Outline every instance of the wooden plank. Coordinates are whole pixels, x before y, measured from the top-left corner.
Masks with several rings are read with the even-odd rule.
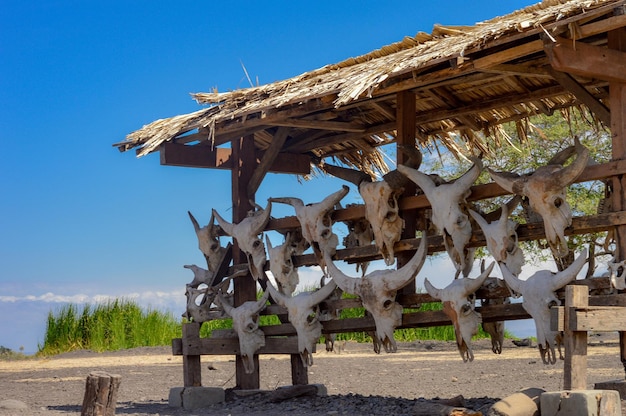
[[[579,41],[573,42],[570,40],[559,38],[557,42],[546,45],[546,50],[551,66],[556,70],[590,78],[600,79],[611,82],[626,83],[626,53],[613,49],[609,49],[591,45]]]
[[[160,150],[160,165],[169,166],[222,169],[231,170],[233,165],[231,148],[213,148],[207,145],[187,145],[167,142],[161,145]],[[310,173],[310,165],[311,161],[309,157],[303,154],[279,153],[271,164],[268,170],[269,172],[305,175]],[[259,161],[263,158],[264,152],[257,152],[256,156]]]
[[[288,136],[288,129],[283,127],[278,129],[274,135],[268,149],[264,153],[260,161],[250,179],[247,186],[247,192],[249,196],[254,196],[266,174],[275,162]]]
[[[579,99],[584,104],[588,107],[605,126],[610,126],[611,119],[610,114],[610,110],[600,101],[595,98],[585,87],[581,85],[570,75],[564,72],[553,70],[548,70],[555,80]]]
[[[576,308],[588,308],[588,291],[584,286],[567,285],[566,290],[564,317],[565,326],[564,331],[565,343],[564,384],[564,390],[582,389],[586,389],[587,353],[587,332],[583,330],[579,330],[576,324],[574,326],[572,320],[576,313]]]
[[[286,118],[288,119],[276,119],[268,123],[270,125],[297,128],[320,129],[318,130],[340,131],[360,133],[365,132],[365,126],[356,123],[332,121]]]
[[[582,310],[576,310],[570,317],[569,323],[572,330],[579,331],[626,331],[626,307],[603,306],[587,307]]]
[[[183,358],[183,381],[184,387],[197,387],[202,385],[201,380],[201,362],[199,354],[185,354]],[[185,343],[181,346],[184,348],[186,343],[193,343],[199,339],[199,334],[200,324],[196,323],[187,323],[182,325],[182,336]]]
[[[180,355],[186,356],[190,355],[194,356],[209,355],[235,355],[239,356],[240,351],[238,338],[199,338],[191,342],[187,342],[183,341],[183,347]],[[272,354],[298,354],[298,346],[297,337],[286,337],[280,338],[266,337],[265,342],[265,346],[261,348],[257,351],[257,355]]]

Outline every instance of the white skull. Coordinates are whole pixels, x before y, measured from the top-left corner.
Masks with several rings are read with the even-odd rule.
[[[372,228],[368,220],[364,218],[361,218],[356,220],[348,220],[344,221],[348,229],[348,235],[344,238],[343,243],[346,248],[362,247],[370,245],[374,238],[373,235]],[[365,274],[370,261],[356,262],[356,271],[361,270],[362,276]]]
[[[270,198],[269,201],[292,205],[295,209],[296,215],[300,223],[303,237],[313,248],[318,259],[318,263],[324,272],[325,269],[323,253],[328,252],[331,256],[335,253],[338,243],[338,239],[337,235],[333,233],[332,228],[333,221],[331,218],[331,214],[338,202],[348,193],[349,189],[345,184],[342,189],[328,196],[322,202],[305,205],[301,199],[292,197]]]
[[[397,291],[408,284],[419,272],[425,260],[427,252],[427,238],[423,237],[419,248],[409,262],[398,270],[379,270],[372,272],[361,278],[355,278],[347,276],[336,267],[328,254],[326,258],[329,272],[333,279],[343,291],[360,297],[364,308],[373,316],[376,327],[376,337],[383,345],[386,352],[397,352],[397,345],[393,335],[395,327],[401,324],[402,312],[402,306],[395,301]]]
[[[455,330],[457,346],[461,356],[464,362],[473,361],[474,355],[471,346],[471,339],[477,332],[478,326],[482,321],[480,314],[475,311],[475,298],[474,293],[479,289],[494,267],[495,262],[492,262],[488,268],[476,279],[465,278],[453,280],[446,288],[440,289],[434,287],[426,278],[424,284],[427,291],[433,298],[442,300],[443,311],[451,320]]]
[[[322,329],[322,325],[319,321],[315,307],[332,294],[337,285],[332,281],[315,292],[302,292],[292,297],[284,295],[275,289],[269,281],[266,288],[276,303],[287,308],[289,320],[295,328],[298,336],[298,346],[302,362],[305,367],[311,366],[313,363],[312,353],[315,345],[321,336]]]
[[[281,292],[289,296],[294,292],[299,282],[299,277],[297,268],[294,265],[292,260],[293,248],[288,241],[281,245],[273,248],[268,236],[266,234],[266,242],[268,249],[270,266],[270,270],[276,281]],[[287,240],[289,240],[289,236],[287,236]]]
[[[471,270],[474,251],[467,247],[472,235],[472,230],[466,207],[466,199],[470,192],[470,188],[482,171],[482,163],[480,159],[473,157],[474,165],[461,177],[450,183],[437,184],[430,176],[411,168],[399,165],[397,170],[405,175],[421,189],[431,204],[432,210],[432,221],[439,233],[443,234],[446,249],[457,270],[463,272],[466,277]]]
[[[259,327],[259,314],[265,307],[270,292],[265,292],[259,301],[248,301],[237,307],[233,307],[224,300],[221,294],[218,294],[216,299],[224,310],[233,319],[233,328],[238,335],[240,347],[240,354],[243,364],[245,373],[249,374],[253,373],[255,369],[254,362],[254,356],[259,349],[265,346],[265,335]]]
[[[517,223],[508,219],[509,211],[506,205],[502,203],[500,219],[489,223],[478,213],[469,209],[469,214],[473,217],[482,230],[485,237],[488,250],[497,262],[504,262],[512,273],[516,275],[520,275],[524,261],[524,254],[518,245],[518,238],[516,233]]]
[[[509,192],[527,197],[532,210],[539,214],[543,219],[546,238],[553,254],[558,258],[566,256],[569,252],[564,232],[565,228],[571,225],[572,219],[571,209],[566,199],[566,189],[584,170],[589,157],[589,150],[576,139],[574,145],[560,152],[545,166],[540,167],[533,173],[521,176],[514,173],[498,172],[487,169],[492,178],[496,183]],[[575,152],[578,156],[568,167],[562,167],[563,163]]]
[[[552,364],[556,363],[555,346],[559,345],[560,353],[560,343],[557,337],[559,332],[551,330],[550,323],[550,307],[559,306],[560,302],[556,296],[555,292],[574,280],[586,262],[587,250],[585,249],[574,262],[566,269],[560,272],[554,273],[548,270],[542,270],[537,272],[524,281],[518,279],[508,268],[505,264],[500,263],[500,268],[506,282],[512,290],[523,295],[523,307],[531,316],[535,322],[537,334],[537,341],[542,360],[546,364]]]
[[[610,271],[610,281],[612,287],[618,290],[622,290],[626,289],[626,261],[616,262],[614,261],[606,264]],[[623,270],[619,273],[620,268]]]
[[[200,227],[197,221],[192,214],[188,210],[188,214],[193,225],[197,236],[199,249],[205,256],[209,270],[216,273],[227,248],[221,247],[218,231],[218,227],[214,225],[214,216],[212,215],[208,224],[204,227]]]
[[[226,221],[213,209],[213,214],[222,229],[236,240],[240,248],[247,256],[249,269],[251,274],[255,280],[264,275],[264,266],[266,262],[266,254],[264,244],[260,236],[269,220],[271,211],[271,203],[268,202],[266,209],[252,210],[247,217],[237,224],[233,224]]]

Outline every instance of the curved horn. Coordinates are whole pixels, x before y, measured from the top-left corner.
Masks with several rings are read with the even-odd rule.
[[[325,198],[319,203],[322,210],[326,212],[334,208],[337,203],[344,197],[346,196],[349,191],[349,187],[345,185],[342,185],[342,189],[333,193],[329,195]]]
[[[484,233],[485,233],[486,227],[489,225],[482,215],[471,209],[467,209],[470,215],[476,222]]]
[[[299,198],[293,197],[272,197],[268,199],[268,202],[274,202],[286,204],[293,206],[295,208],[304,206],[304,205],[303,201]]]
[[[232,234],[234,226],[233,224],[225,220],[213,209],[212,210],[212,216],[214,216],[218,224],[224,231],[227,234],[232,236]]]
[[[474,164],[471,168],[460,177],[454,181],[455,188],[464,192],[470,188],[479,176],[483,169],[483,165],[481,159],[477,157],[470,157]]]
[[[324,254],[324,258],[330,276],[332,276],[334,282],[345,292],[355,295],[360,295],[361,279],[348,276],[339,270],[334,263],[329,253],[325,251]]]
[[[216,294],[216,298],[222,308],[226,313],[227,314],[232,317],[233,313],[234,307],[229,304],[223,297],[221,293]]]
[[[269,292],[266,290],[261,297],[257,302],[256,309],[255,307],[254,313],[258,313],[266,307],[266,303],[269,297]],[[271,283],[267,284],[271,286]]]
[[[408,178],[416,184],[427,195],[431,193],[434,189],[436,185],[431,178],[427,175],[415,169],[410,168],[402,165],[398,165],[397,170]]]
[[[286,307],[287,299],[287,297],[281,293],[275,288],[274,287],[272,283],[268,281],[267,283],[267,287],[266,292],[270,294],[273,300],[280,305],[284,307]]]
[[[578,176],[582,173],[586,166],[589,156],[589,150],[577,141],[576,148],[577,157],[569,166],[565,167],[551,176],[555,179],[550,182],[553,186],[554,189],[560,189],[567,186],[575,181]]]
[[[261,214],[256,214],[253,218],[252,222],[254,234],[258,234],[262,232],[265,228],[270,219],[271,209],[271,201],[268,201],[267,205]]]
[[[270,240],[267,234],[265,236],[266,242],[267,248],[268,246],[268,251],[273,249],[272,245],[271,244]]]
[[[587,249],[584,249],[582,253],[578,257],[571,265],[564,270],[555,274],[552,278],[552,290],[555,291],[563,287],[575,279],[575,278],[587,261]]]
[[[422,160],[422,154],[415,146],[398,145],[398,150],[402,151],[408,158],[402,165],[416,170],[420,167]],[[407,177],[396,169],[384,175],[383,180],[388,183],[391,188],[395,190],[405,187],[408,179]]]
[[[199,224],[195,218],[189,210],[188,213],[188,214],[196,232],[198,232],[199,231],[201,227],[200,228]]]
[[[489,168],[486,169],[494,182],[507,191],[513,193],[517,194],[520,187],[520,175],[514,173],[506,172],[496,172]]]
[[[482,285],[493,269],[496,262],[492,262],[482,274],[478,277],[474,279],[469,278],[465,278],[461,279],[464,284],[466,295],[469,295],[476,292]]]
[[[364,172],[359,170],[346,168],[332,165],[325,164],[320,167],[325,171],[325,172],[336,177],[344,180],[359,186],[361,182],[372,182],[372,178],[368,174]]]
[[[441,300],[442,298],[442,289],[437,288],[432,285],[428,279],[429,278],[425,278],[424,285],[427,292],[430,296],[436,299]]]
[[[331,295],[337,286],[333,279],[331,281],[323,286],[318,290],[310,294],[308,298],[307,306],[312,307],[319,304]]]
[[[419,273],[424,263],[427,252],[427,237],[422,237],[419,248],[418,249],[409,262],[399,269],[394,271],[391,271],[383,276],[383,279],[388,290],[397,290],[405,286],[413,278]]]
[[[524,282],[517,278],[508,268],[503,262],[499,262],[499,266],[503,277],[506,283],[512,291],[518,294],[523,294],[524,290],[523,291]]]

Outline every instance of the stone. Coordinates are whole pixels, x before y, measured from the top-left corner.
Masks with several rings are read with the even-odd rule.
[[[536,416],[543,415],[540,411],[540,397],[545,391],[539,388],[530,388],[517,392],[495,403],[491,408],[487,414],[487,416]]]
[[[622,400],[626,400],[626,380],[622,379],[615,380],[595,383],[594,389],[599,390],[614,390],[619,393]]]
[[[209,406],[218,403],[223,403],[225,400],[225,392],[223,388],[207,387],[176,387],[170,389],[169,398],[168,403],[170,407],[178,407],[187,410],[193,410]]]
[[[574,390],[568,391],[547,392],[542,394],[540,400],[541,412],[541,416],[621,416],[621,406],[619,394],[616,390]]]

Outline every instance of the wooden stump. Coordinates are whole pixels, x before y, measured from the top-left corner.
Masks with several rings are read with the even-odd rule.
[[[118,389],[121,382],[121,376],[98,371],[90,373],[87,378],[83,404],[82,407],[81,416],[113,416],[115,413]]]

